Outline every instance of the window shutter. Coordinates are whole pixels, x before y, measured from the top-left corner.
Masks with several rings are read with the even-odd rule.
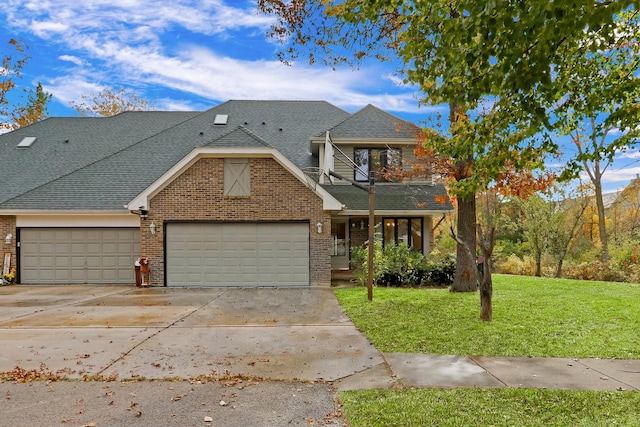
[[[225,159],[224,164],[224,196],[250,196],[250,174],[249,159]]]

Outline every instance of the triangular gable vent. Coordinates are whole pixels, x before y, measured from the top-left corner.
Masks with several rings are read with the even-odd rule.
[[[22,139],[22,140],[17,146],[16,148],[27,148],[29,147],[36,141],[37,137],[26,137]]]

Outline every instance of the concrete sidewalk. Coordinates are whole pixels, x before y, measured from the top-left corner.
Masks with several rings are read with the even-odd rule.
[[[465,356],[392,353],[384,353],[385,364],[337,381],[333,385],[339,390],[404,388],[497,388],[501,387],[607,391],[640,390],[640,360],[587,359]]]

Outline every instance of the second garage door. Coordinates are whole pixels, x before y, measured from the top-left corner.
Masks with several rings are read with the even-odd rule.
[[[167,286],[248,286],[252,287],[301,286],[309,286],[309,223],[176,223],[166,225],[166,250]]]
[[[136,228],[21,228],[20,259],[21,282],[25,284],[134,284],[133,264],[140,252],[140,231]]]

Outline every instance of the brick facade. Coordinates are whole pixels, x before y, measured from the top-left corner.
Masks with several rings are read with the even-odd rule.
[[[187,170],[174,180],[151,199],[149,205],[149,217],[143,224],[141,230],[141,253],[150,258],[152,286],[164,286],[164,221],[228,221],[232,222],[247,221],[308,221],[310,241],[310,286],[330,286],[330,244],[331,222],[330,213],[323,211],[323,200],[272,158],[251,158],[250,163],[250,197],[224,196],[224,158],[201,158]],[[155,236],[151,234],[148,226],[152,221],[157,225]],[[322,234],[317,233],[316,225],[319,221],[324,223]]]
[[[11,252],[11,263],[10,268],[16,268],[17,263],[16,260],[16,243],[17,239],[16,232],[16,216],[0,216],[0,243],[3,249],[2,254],[3,256],[5,252]],[[5,243],[5,239],[8,234],[12,234],[12,240],[10,245]],[[4,256],[0,265],[0,273],[4,267]]]

